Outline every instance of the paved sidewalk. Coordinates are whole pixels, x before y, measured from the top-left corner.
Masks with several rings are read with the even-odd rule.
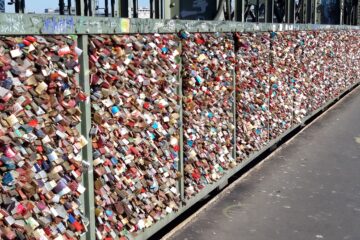
[[[172,239],[177,240],[309,240],[340,240],[344,239],[360,240],[360,87],[346,97],[333,109],[328,112],[288,143],[283,145],[282,149],[251,171],[234,189],[203,212],[193,221],[177,232]]]

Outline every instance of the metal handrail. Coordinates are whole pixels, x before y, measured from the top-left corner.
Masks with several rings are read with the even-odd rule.
[[[16,14],[6,13],[0,15],[0,35],[15,35],[38,34],[76,34],[80,35],[89,34],[116,34],[139,33],[174,33],[184,29],[190,32],[238,32],[271,31],[290,31],[313,30],[360,30],[360,26],[338,25],[302,24],[286,24],[264,23],[246,23],[230,21],[212,21],[184,20],[136,19],[96,17],[74,16],[66,16],[42,14]]]

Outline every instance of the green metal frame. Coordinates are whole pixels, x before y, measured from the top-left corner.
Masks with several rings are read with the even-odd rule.
[[[78,44],[80,48],[84,50],[79,60],[82,68],[79,78],[79,83],[86,93],[90,96],[89,69],[89,57],[87,51],[89,34],[109,34],[162,33],[175,33],[181,30],[185,30],[191,32],[243,32],[266,31],[289,31],[312,30],[360,30],[360,26],[301,24],[245,23],[225,21],[195,21],[173,20],[145,19],[109,18],[101,17],[67,16],[50,15],[26,14],[0,14],[0,35],[25,35],[29,34],[34,35],[46,35],[63,34],[78,35]],[[305,124],[315,115],[327,108],[340,97],[337,97],[328,102],[321,108],[313,112],[302,120],[302,122],[292,127],[277,138],[269,142],[266,147],[250,156],[245,160],[232,169],[228,170],[220,180],[207,186],[195,196],[186,200],[184,197],[184,177],[179,180],[179,190],[181,197],[184,202],[179,211],[169,214],[149,228],[137,233],[130,234],[130,239],[147,239],[206,196],[215,189],[224,187],[227,183],[229,178],[242,169],[260,155],[277,144],[283,138],[287,135]],[[82,122],[79,128],[84,136],[88,139],[89,143],[82,151],[83,159],[89,163],[89,167],[84,174],[84,184],[87,190],[82,199],[84,203],[85,214],[89,221],[88,231],[83,239],[92,240],[96,240],[96,226],[93,172],[92,145],[89,137],[89,133],[91,126],[91,102],[81,103],[82,117]],[[183,177],[183,123],[180,121],[180,139],[179,170]],[[180,116],[182,120],[182,89],[181,68],[178,76],[179,86],[178,93],[180,97]],[[234,142],[236,142],[236,90],[233,94],[234,99],[233,110],[235,128],[233,134]],[[360,84],[356,83],[343,92],[340,96],[341,97]],[[233,85],[235,90],[236,84],[235,69],[233,75]],[[233,156],[236,160],[236,148],[234,145]]]

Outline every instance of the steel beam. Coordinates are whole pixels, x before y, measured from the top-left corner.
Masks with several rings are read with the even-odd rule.
[[[166,0],[159,0],[160,2],[160,17],[161,19],[165,19],[164,14],[164,1]]]
[[[20,13],[25,13],[25,0],[21,0],[20,3]]]
[[[108,5],[108,0],[104,0],[104,5],[105,3],[104,10],[105,17],[108,17],[109,13],[109,8],[108,7],[109,3]]]
[[[291,23],[295,23],[295,12],[296,10],[295,5],[296,7],[295,2],[295,0],[288,0],[289,2],[289,16],[288,20],[289,19],[288,23],[293,24]]]
[[[285,22],[288,23],[294,23],[295,15],[295,0],[286,0],[285,9]]]
[[[311,4],[312,0],[304,0],[305,7],[304,5],[305,14],[304,23],[311,23],[312,17],[312,6]]]
[[[244,16],[245,14],[245,0],[235,0],[235,21],[241,22],[245,22]],[[274,0],[270,0],[272,1]]]
[[[306,8],[306,0],[298,0],[299,2],[297,7],[295,3],[295,23],[303,23],[305,22]],[[297,20],[297,11],[299,11],[298,18]]]
[[[95,5],[95,0],[89,0],[89,16],[95,16],[95,9],[96,5],[95,7],[96,3]]]
[[[163,13],[164,19],[175,19],[179,18],[180,12],[180,0],[162,0],[163,4]]]
[[[83,9],[81,7],[81,0],[75,0],[76,15],[79,16],[83,15],[81,13]]]
[[[134,18],[138,18],[138,0],[133,0],[133,10],[132,17]]]
[[[160,1],[162,0],[154,0],[155,2],[155,8],[154,6],[155,10],[154,8],[155,12],[155,19],[160,19],[161,17],[161,10]]]
[[[229,21],[233,20],[231,18],[231,5],[230,0],[225,0],[225,9],[226,13],[225,16],[225,20],[229,20]]]
[[[60,15],[64,15],[65,13],[65,4],[64,0],[59,0],[59,13]]]
[[[360,1],[358,0],[357,3],[357,9],[355,11],[357,12],[356,17],[356,25],[359,25],[360,27]]]
[[[314,13],[313,14],[313,18],[314,18],[312,23],[316,24],[320,24],[321,22],[321,14],[320,7],[321,3],[320,0],[313,0],[313,9]]]
[[[25,13],[25,0],[15,0],[15,13]]]
[[[339,21],[340,25],[346,24],[346,21],[344,21],[345,19],[344,10],[345,12],[345,5],[344,7],[345,3],[344,3],[345,1],[344,0],[340,0],[339,5],[340,5],[339,8],[340,12],[339,16],[340,14],[340,19]]]
[[[83,12],[82,16],[88,16],[89,8],[88,0],[84,0],[83,4],[80,6],[83,8]],[[81,1],[83,0],[79,0]]]
[[[129,17],[129,9],[128,11],[129,5],[129,0],[118,0],[118,12],[120,17],[127,18]]]
[[[268,23],[273,23],[274,15],[274,0],[265,0],[265,22]]]
[[[154,17],[154,0],[149,0],[150,15],[150,18],[153,19]]]
[[[110,0],[111,15],[113,17],[115,17],[115,0]]]
[[[164,8],[163,7],[164,15],[164,19],[172,19],[171,4],[172,0],[163,0],[164,4],[163,6]]]
[[[67,2],[67,7],[68,15],[72,15],[71,9],[72,7],[72,2],[73,1],[69,0]]]
[[[320,12],[318,12],[317,5],[318,7],[318,2],[321,0],[311,0],[311,20],[313,21],[309,22],[313,24],[318,23],[320,23],[320,15],[319,17]]]

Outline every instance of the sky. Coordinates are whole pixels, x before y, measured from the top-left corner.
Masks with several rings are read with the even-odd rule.
[[[58,8],[58,0],[25,0],[26,6],[25,5],[26,12],[44,13],[44,9],[47,8],[54,8],[52,9]],[[11,0],[5,0],[6,8],[6,12],[14,12],[14,5],[10,5],[6,4]],[[149,5],[149,0],[138,0],[139,4],[139,7],[148,7]],[[99,0],[99,4],[102,9],[104,6],[104,0]],[[72,5],[75,6],[75,2],[76,1],[72,0]],[[111,1],[109,0],[109,6],[110,8],[110,3]],[[67,3],[67,0],[65,0],[65,3]]]

